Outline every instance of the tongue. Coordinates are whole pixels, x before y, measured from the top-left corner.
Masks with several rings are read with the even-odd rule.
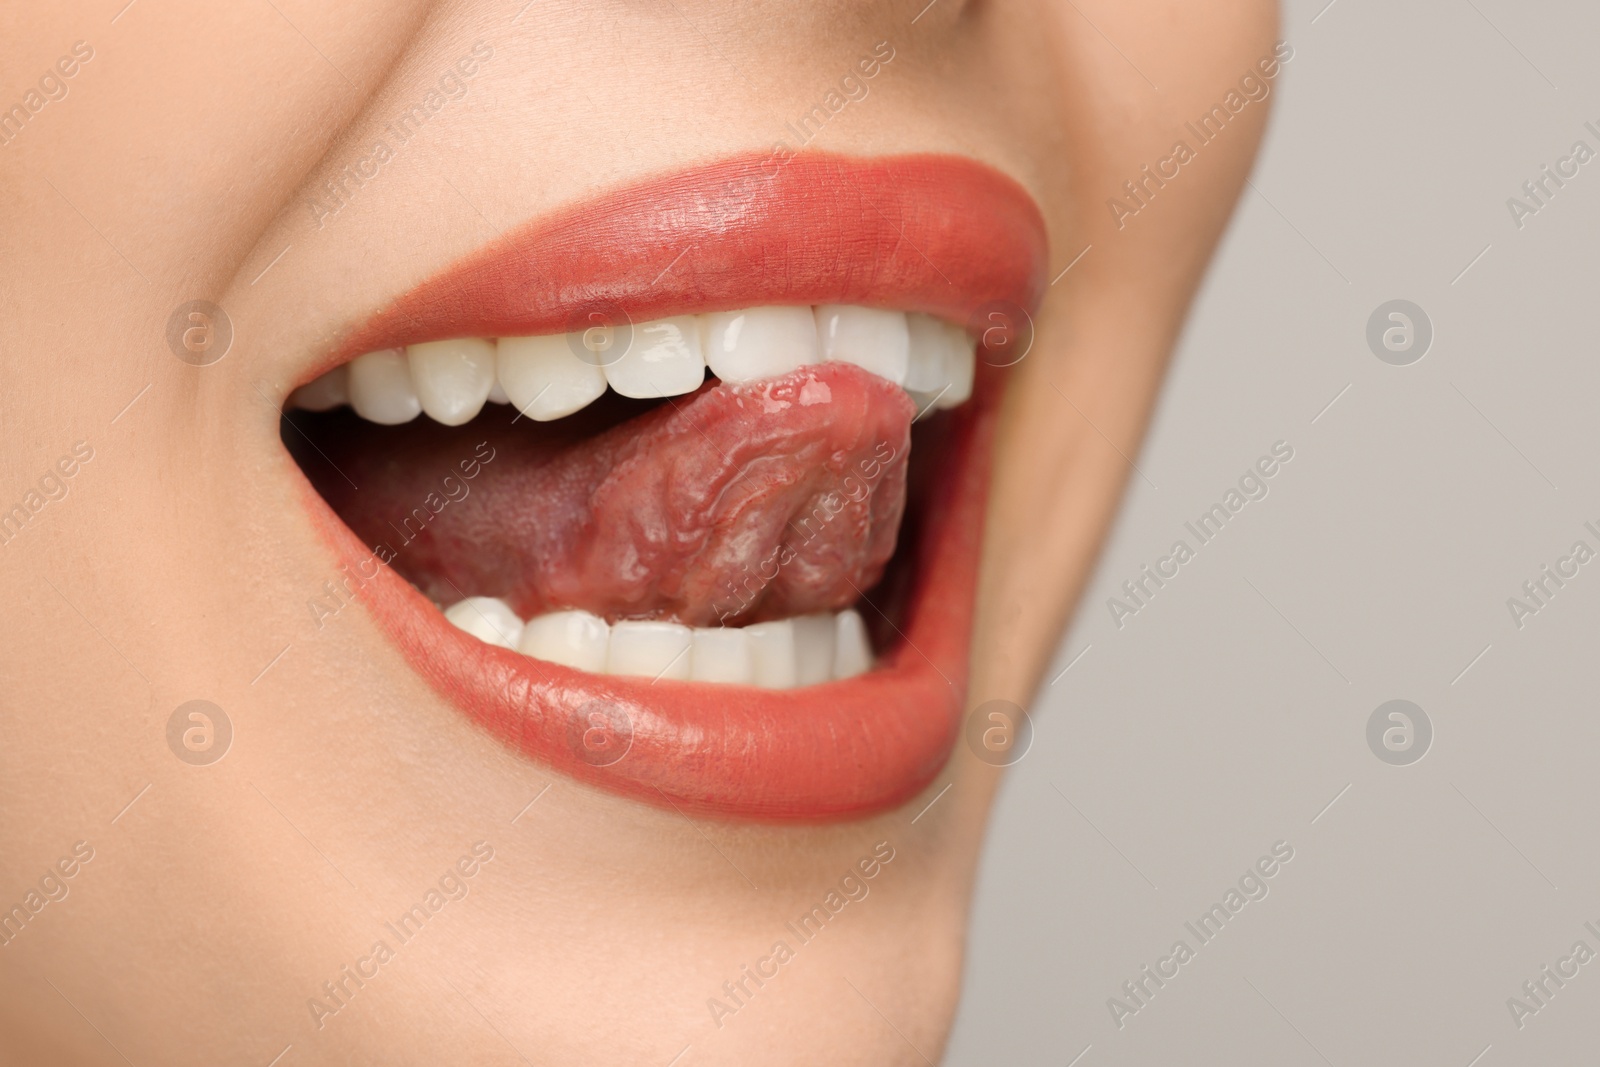
[[[511,409],[492,407],[472,425],[451,429],[426,421],[385,428],[347,418],[343,431],[317,441],[330,464],[306,462],[318,490],[364,542],[394,549],[393,567],[437,602],[447,604],[471,595],[500,596],[524,618],[563,608],[582,608],[608,619],[661,618],[698,626],[786,617],[846,607],[877,580],[893,551],[903,510],[913,404],[901,389],[850,364],[808,366],[781,378],[739,385],[715,383],[598,431],[627,401],[609,400],[556,423],[511,422]]]

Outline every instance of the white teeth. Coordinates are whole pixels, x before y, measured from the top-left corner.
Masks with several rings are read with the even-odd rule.
[[[786,374],[802,366],[818,362],[820,358],[815,319],[810,307],[768,306],[730,312],[711,313],[704,317],[706,364],[718,378],[731,383],[744,382]]]
[[[534,421],[549,421],[575,413],[610,389],[634,398],[670,397],[698,390],[708,368],[724,382],[739,383],[779,376],[824,360],[851,363],[905,388],[920,407],[952,408],[970,398],[975,372],[974,341],[961,329],[928,316],[844,305],[771,306],[655,320],[634,328],[631,345],[607,366],[578,356],[579,335],[453,339],[367,353],[292,392],[289,406],[322,412],[347,401],[362,418],[388,426],[409,422],[424,411],[443,425],[463,425],[477,416],[486,402],[510,403]],[[524,624],[504,601],[472,596],[444,611],[449,622],[480,640],[546,661],[590,672],[785,689],[852,677],[871,669],[874,658],[862,619],[854,610],[765,622],[741,628],[694,628],[663,621],[620,621],[614,625],[583,610],[543,614]]]
[[[539,615],[523,624],[505,602],[495,598],[471,597],[447,608],[444,616],[455,626],[490,644],[511,648],[527,656],[597,674],[788,689],[852,677],[869,669],[874,661],[861,618],[853,609],[835,615],[824,613],[736,628],[726,627],[692,628],[671,622],[622,620],[612,625],[584,610],[568,610]]]
[[[931,405],[943,409],[957,406],[970,398],[975,370],[975,343],[961,328],[920,313],[907,314],[910,342],[909,363],[904,385],[921,410]]]
[[[754,671],[754,681],[757,686],[776,689],[791,688],[797,684],[798,673],[793,620],[782,620],[762,623],[744,627],[751,647]]]
[[[349,364],[343,364],[293,391],[288,399],[288,406],[315,412],[327,411],[349,402]]]
[[[453,605],[444,612],[446,619],[460,629],[489,644],[509,649],[516,647],[523,628],[522,622],[505,602],[496,598],[484,597],[470,597]]]
[[[413,383],[423,409],[436,422],[453,426],[468,423],[479,413],[495,383],[495,349],[491,343],[479,338],[454,339],[414,344],[407,349]]]
[[[949,360],[950,389],[936,402],[939,409],[951,409],[964,403],[971,397],[975,378],[975,365],[976,361],[975,342],[962,332]]]
[[[706,368],[726,383],[743,383],[782,375],[822,361],[849,362],[904,388],[921,411],[955,407],[970,398],[975,367],[974,342],[962,329],[921,313],[903,313],[852,305],[827,304],[815,307],[771,306],[659,319],[634,327],[627,350],[597,349],[591,359],[579,358],[586,335],[572,334],[435,341],[364,355],[292,392],[288,406],[321,412],[348,401],[363,418],[385,424],[404,423],[423,411],[445,425],[462,425],[477,416],[485,402],[513,404],[534,421],[553,421],[583,409],[610,388],[621,395],[636,398],[672,397],[696,391],[704,381]]]
[[[848,609],[839,613],[836,619],[833,676],[838,679],[853,677],[867,671],[872,665],[873,657],[862,617],[853,609]]]
[[[523,629],[518,648],[521,653],[543,660],[595,673],[605,673],[607,664],[611,629],[604,620],[586,611],[570,610],[541,615],[529,620]]]
[[[541,336],[499,338],[498,343],[498,378],[512,404],[533,421],[553,421],[586,407],[605,392],[607,385],[605,373],[598,364],[579,357],[569,344],[569,335],[545,335]]]
[[[404,354],[398,348],[365,353],[350,363],[349,380],[350,402],[356,413],[366,420],[385,425],[395,425],[412,421],[422,412],[422,404],[414,388],[408,363]]]
[[[633,328],[631,344],[621,357],[604,366],[605,377],[613,390],[624,396],[636,398],[649,398],[675,396],[694,391],[702,384],[705,372],[699,325],[695,316],[682,316],[648,322]]]
[[[792,618],[796,666],[796,683],[801,686],[815,684],[832,680],[835,655],[835,621],[832,613],[824,613]]]
[[[692,660],[690,677],[692,681],[740,684],[753,684],[755,680],[751,646],[745,630],[739,628],[720,627],[716,628],[695,628],[693,632]]]
[[[905,313],[849,305],[827,304],[815,308],[815,319],[823,360],[852,363],[902,386],[907,378],[910,338]]]
[[[904,384],[907,391],[935,394],[949,383],[948,361],[952,352],[952,335],[958,331],[933,317],[920,313],[909,313],[907,317],[909,340],[909,357],[907,374]]]
[[[688,680],[692,674],[690,654],[692,637],[690,628],[676,623],[657,621],[619,621],[612,626],[606,672],[610,674]]]

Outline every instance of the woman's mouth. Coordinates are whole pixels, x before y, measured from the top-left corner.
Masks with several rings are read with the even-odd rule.
[[[719,816],[811,820],[863,815],[900,804],[924,788],[948,758],[965,700],[967,658],[996,403],[1009,353],[1041,293],[1046,252],[1042,218],[1030,197],[1008,177],[967,159],[931,155],[862,161],[824,156],[736,159],[620,189],[527,225],[415,288],[347,336],[288,400],[282,438],[317,493],[306,497],[345,567],[327,609],[361,599],[419,672],[451,703],[526,756],[621,794]]]

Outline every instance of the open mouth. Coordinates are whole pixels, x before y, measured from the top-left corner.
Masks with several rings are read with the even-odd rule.
[[[927,156],[867,161],[815,157],[737,159],[620,189],[526,226],[417,287],[347,337],[285,404],[282,438],[318,496],[307,499],[344,564],[343,596],[363,601],[421,674],[458,708],[527,756],[628,796],[723,816],[819,819],[869,814],[914,796],[947,760],[962,711],[992,425],[1001,374],[984,356],[1010,344],[1041,292],[1044,228],[1035,204],[1012,180],[967,159]]]

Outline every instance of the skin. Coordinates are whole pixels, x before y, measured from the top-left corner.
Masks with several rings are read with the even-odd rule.
[[[316,629],[305,604],[335,573],[295,494],[299,476],[278,441],[277,407],[341,329],[506,228],[609,183],[766,147],[881,39],[896,57],[813,143],[832,152],[965,152],[1013,176],[1035,195],[1049,223],[1053,274],[1094,246],[1049,292],[1032,352],[1015,368],[1002,413],[967,702],[1031,700],[1114,511],[1184,311],[1246,175],[1267,109],[1253,104],[1120,231],[1104,204],[1273,47],[1277,15],[1267,2],[995,3],[890,3],[534,3],[456,3],[216,4],[118,0],[86,9],[38,4],[12,14],[0,42],[6,106],[79,39],[96,53],[0,156],[1,499],[7,508],[80,439],[95,455],[0,557],[0,587],[10,623],[0,647],[0,905],[9,908],[80,840],[95,853],[0,958],[0,1063],[182,1063],[301,1063],[661,1063],[708,1064],[909,1064],[938,1059],[957,1001],[967,903],[984,824],[1000,775],[961,747],[922,799],[871,820],[808,828],[696,821],[593,791],[519,758],[473,727],[414,676],[356,603]],[[495,49],[481,73],[319,230],[305,199],[479,39]],[[880,840],[896,851],[870,887],[719,1029],[705,1003],[777,940]],[[315,1028],[307,1003],[480,840],[496,854],[340,1011]],[[174,307],[198,297],[225,307],[237,337],[225,360],[200,369],[174,359],[163,334]],[[223,707],[236,733],[225,759],[204,768],[175,760],[165,738],[172,709],[197,697]]]

